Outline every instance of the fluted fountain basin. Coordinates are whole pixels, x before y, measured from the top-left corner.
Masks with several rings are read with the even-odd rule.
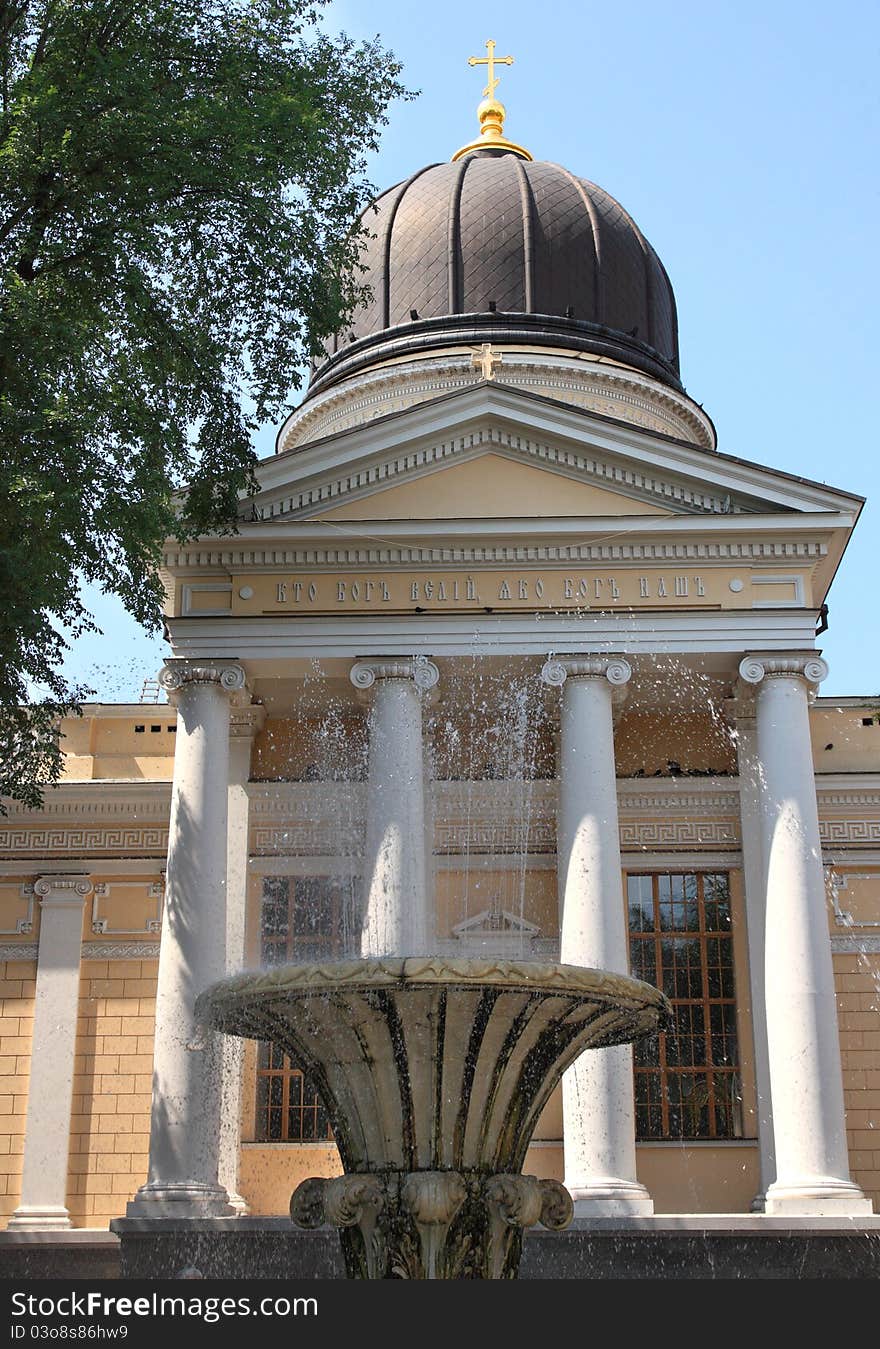
[[[670,1020],[670,1004],[657,988],[625,976],[572,965],[410,956],[287,966],[225,979],[203,993],[196,1008],[201,1019],[222,1032],[273,1042],[310,1075],[330,1115],[345,1177],[304,1181],[292,1198],[291,1215],[304,1227],[329,1221],[340,1227],[350,1277],[514,1277],[518,1265],[522,1228],[536,1222],[563,1227],[571,1216],[571,1200],[559,1183],[519,1175],[537,1120],[563,1073],[584,1050],[626,1043],[664,1028]]]

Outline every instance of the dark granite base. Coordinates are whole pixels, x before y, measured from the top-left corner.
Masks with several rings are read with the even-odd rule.
[[[691,1220],[605,1220],[589,1227],[553,1232],[537,1229],[526,1234],[520,1272],[520,1279],[703,1279],[880,1278],[880,1219],[871,1219],[865,1224],[831,1220],[820,1226],[799,1222],[712,1219],[707,1225]],[[149,1232],[127,1220],[114,1224],[121,1238],[121,1273],[124,1278],[174,1278],[186,1266],[195,1267],[207,1278],[332,1279],[344,1277],[337,1233],[327,1228],[311,1232],[293,1229],[285,1219],[235,1219],[189,1223],[152,1221]]]
[[[0,1277],[7,1280],[79,1279],[88,1280],[119,1279],[121,1263],[121,1246],[118,1238],[109,1232],[74,1229],[67,1232],[39,1233],[18,1233],[0,1232]]]
[[[715,1217],[704,1221],[693,1217],[685,1219],[608,1220],[558,1233],[538,1229],[527,1233],[520,1271],[521,1280],[710,1279],[880,1279],[880,1217],[851,1223],[839,1219],[817,1222]],[[336,1280],[344,1277],[339,1241],[335,1230],[301,1231],[281,1217],[216,1220],[117,1220],[118,1235],[81,1231],[46,1234],[0,1234],[0,1270],[4,1279],[171,1279],[185,1268],[196,1268],[205,1278],[229,1280]]]

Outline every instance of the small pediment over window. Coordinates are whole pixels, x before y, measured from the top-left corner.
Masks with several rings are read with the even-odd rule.
[[[484,949],[491,947],[498,949],[518,949],[531,943],[540,933],[540,927],[503,908],[494,901],[491,906],[477,914],[462,921],[452,928],[453,936],[464,945]]]

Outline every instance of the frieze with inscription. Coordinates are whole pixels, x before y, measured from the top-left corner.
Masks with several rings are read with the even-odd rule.
[[[547,569],[457,571],[445,570],[409,572],[388,571],[308,572],[267,575],[244,575],[234,578],[232,608],[238,614],[261,613],[417,612],[451,610],[529,610],[568,611],[642,607],[739,608],[751,606],[752,570],[663,568]]]

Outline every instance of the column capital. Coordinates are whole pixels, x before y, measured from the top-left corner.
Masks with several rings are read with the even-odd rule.
[[[605,679],[614,689],[622,689],[629,681],[633,672],[630,664],[620,655],[595,656],[564,655],[549,658],[542,667],[541,674],[542,682],[552,687],[562,687],[569,678]]]
[[[379,680],[411,680],[419,691],[426,692],[435,687],[439,680],[439,668],[425,656],[415,656],[411,658],[382,658],[358,660],[352,667],[349,678],[354,687],[362,691],[368,690]]]
[[[76,906],[82,906],[86,897],[92,890],[92,882],[89,876],[81,874],[52,874],[38,877],[34,883],[34,893],[40,898],[41,908]]]
[[[247,676],[243,667],[235,661],[222,659],[203,661],[198,661],[182,658],[170,658],[157,675],[160,686],[170,695],[177,693],[185,686],[196,684],[215,684],[229,694],[233,694],[244,688]]]
[[[799,678],[809,685],[818,686],[827,676],[830,668],[817,652],[794,652],[781,654],[749,653],[740,663],[738,669],[739,676],[746,686],[755,686],[771,678]]]

